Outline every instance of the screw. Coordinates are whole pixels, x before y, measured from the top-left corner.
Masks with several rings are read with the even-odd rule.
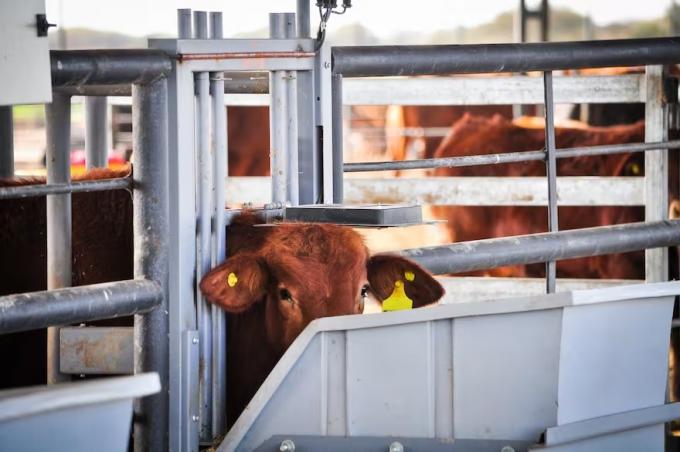
[[[330,62],[326,61],[325,63],[324,61],[324,68],[328,69],[328,67],[329,69],[331,65]]]
[[[396,441],[394,442],[392,442],[389,447],[389,452],[404,452],[404,447],[400,442]]]
[[[193,344],[198,344],[199,340],[198,342],[198,338],[193,338],[192,341]]]
[[[279,449],[282,452],[294,452],[295,450],[295,445],[293,441],[289,439],[287,439],[283,441],[282,442]]]
[[[515,449],[513,447],[509,446],[505,446],[499,451],[502,452],[515,452]]]
[[[192,418],[191,418],[194,423],[195,421],[195,423],[199,421],[199,416],[195,415],[192,415]]]

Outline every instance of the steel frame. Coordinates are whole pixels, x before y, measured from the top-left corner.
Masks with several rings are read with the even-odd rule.
[[[0,325],[0,333],[25,330],[118,316],[136,314],[134,336],[135,372],[157,371],[163,388],[161,392],[138,403],[135,427],[135,450],[167,450],[168,350],[166,338],[167,324],[167,234],[168,224],[167,191],[167,87],[165,78],[171,67],[169,59],[159,52],[136,50],[132,51],[77,51],[52,53],[52,82],[55,89],[52,103],[47,106],[48,164],[47,184],[43,186],[12,187],[2,192],[2,199],[47,195],[48,271],[48,291],[0,297],[0,309],[3,313]],[[133,141],[135,148],[133,185],[128,178],[93,182],[69,183],[70,93],[58,93],[61,86],[82,86],[89,83],[120,85],[132,84],[134,134]],[[72,192],[132,187],[134,200],[134,266],[135,280],[70,288],[71,274],[70,196]],[[48,346],[48,381],[53,382],[60,378],[58,329],[52,329]]]
[[[324,176],[331,173],[329,142],[320,129],[330,126],[330,110],[324,110],[324,93],[329,93],[320,73],[330,75],[329,51],[325,48],[318,54],[314,53],[314,41],[305,36],[306,28],[301,26],[298,37],[292,16],[271,15],[273,40],[221,40],[221,33],[212,32],[210,39],[196,39],[207,35],[194,14],[194,31],[189,27],[188,10],[179,12],[180,39],[150,40],[150,46],[164,51],[175,63],[169,78],[170,208],[170,289],[169,293],[170,343],[170,450],[195,450],[199,443],[210,444],[223,433],[223,416],[226,385],[224,371],[224,314],[217,309],[211,309],[200,296],[196,284],[211,265],[224,259],[224,238],[221,234],[226,216],[219,212],[224,205],[224,193],[219,191],[226,177],[226,119],[220,118],[225,88],[230,89],[223,74],[255,71],[271,73],[272,99],[282,99],[273,110],[272,130],[273,156],[282,158],[276,170],[270,199],[281,203],[316,202],[331,199],[332,181]],[[213,29],[221,27],[215,15]],[[251,89],[262,89],[257,83]]]

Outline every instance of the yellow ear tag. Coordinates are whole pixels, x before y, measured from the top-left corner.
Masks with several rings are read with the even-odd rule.
[[[392,293],[388,298],[383,301],[382,306],[382,310],[385,312],[392,311],[405,310],[412,309],[413,305],[413,301],[406,295],[403,281],[399,280],[395,282],[395,287]]]
[[[228,287],[233,287],[238,283],[238,279],[235,273],[232,272],[228,274],[227,283],[230,286]]]
[[[414,281],[415,277],[415,275],[413,272],[409,271],[405,271],[404,275],[407,281]]]

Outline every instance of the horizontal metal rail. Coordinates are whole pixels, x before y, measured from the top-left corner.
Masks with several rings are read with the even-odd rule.
[[[50,51],[52,82],[53,87],[73,85],[115,85],[129,83],[150,83],[168,75],[172,69],[172,61],[163,51],[151,49],[108,49],[102,50]]]
[[[6,199],[35,197],[56,194],[105,191],[109,190],[126,189],[132,189],[132,180],[128,177],[105,180],[79,181],[70,183],[48,184],[41,184],[5,187],[0,187],[0,200]]]
[[[542,150],[478,155],[399,161],[366,162],[344,163],[344,172],[358,172],[421,169],[457,167],[463,167],[534,161],[545,161],[546,153]],[[662,149],[675,149],[680,148],[680,139],[662,142],[625,144],[619,145],[607,145],[584,147],[564,148],[555,150],[557,159],[588,156],[606,155]]]
[[[155,282],[144,280],[129,280],[117,282],[11,295],[0,297],[0,334],[38,329],[53,326],[125,316],[146,312],[161,304],[163,297],[161,287]]]
[[[666,38],[557,42],[510,44],[388,46],[361,46],[333,47],[332,52],[333,73],[345,77],[402,76],[541,71],[622,66],[661,65],[680,62],[680,38]]]
[[[520,265],[625,252],[671,246],[680,244],[680,219],[646,223],[633,223],[573,230],[463,242],[440,246],[402,250],[397,253],[412,259],[434,274],[456,273],[493,268],[511,265]]]

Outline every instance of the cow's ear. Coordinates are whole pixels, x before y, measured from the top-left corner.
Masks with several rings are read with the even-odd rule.
[[[234,313],[243,312],[265,295],[268,276],[267,266],[262,259],[250,254],[233,256],[204,276],[200,284],[200,290],[208,301],[218,305],[227,311]]]
[[[440,283],[436,280],[425,270],[415,263],[403,257],[391,255],[377,255],[370,257],[367,268],[368,278],[372,292],[381,301],[384,311],[388,311],[415,308],[434,303],[443,296],[444,290]]]

